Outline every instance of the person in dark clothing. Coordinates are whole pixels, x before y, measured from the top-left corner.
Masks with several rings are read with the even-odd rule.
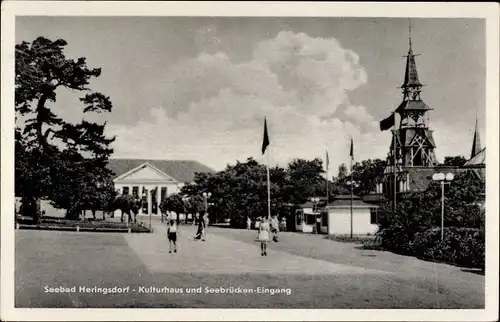
[[[193,238],[196,240],[200,240],[201,238],[204,242],[205,239],[204,238],[205,221],[204,223],[203,217],[202,219],[200,215],[200,218],[198,218],[198,229],[195,237]]]

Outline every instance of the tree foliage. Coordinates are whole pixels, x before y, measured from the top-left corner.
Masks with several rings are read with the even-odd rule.
[[[416,192],[407,194],[399,198],[396,209],[388,202],[381,205],[381,217],[379,223],[380,228],[378,234],[384,247],[393,251],[427,257],[429,256],[455,263],[463,263],[464,258],[469,258],[462,253],[454,255],[443,249],[446,248],[455,251],[459,244],[467,245],[471,249],[477,249],[481,250],[484,245],[484,215],[476,201],[480,200],[484,189],[484,183],[475,177],[464,173],[456,176],[449,186],[446,186],[444,197],[444,221],[445,233],[453,235],[445,236],[445,241],[439,242],[441,246],[431,245],[428,240],[434,240],[436,235],[436,229],[440,231],[441,223],[441,184],[436,182],[431,182],[427,190],[423,192]],[[481,263],[481,258],[474,258],[475,262]],[[476,233],[468,234],[469,230]]]
[[[460,167],[464,165],[467,161],[467,160],[465,157],[461,156],[446,156],[444,160],[443,165],[448,166]]]
[[[246,226],[246,217],[255,218],[262,216],[267,216],[267,179],[266,166],[249,157],[246,162],[238,162],[233,165],[228,165],[224,170],[210,174],[205,173],[196,175],[193,184],[186,184],[180,193],[189,197],[188,205],[196,205],[191,213],[204,212],[204,200],[202,196],[203,192],[210,192],[211,196],[208,202],[215,204],[209,208],[210,221],[216,222],[229,217],[233,226]],[[286,169],[277,166],[269,169],[271,185],[271,212],[275,214],[281,211],[286,204],[293,203],[301,203],[317,193],[324,193],[325,180],[322,176],[323,172],[321,160],[317,159],[309,161],[297,159],[292,161]]]
[[[121,222],[125,221],[123,217],[125,213],[128,217],[128,222],[136,222],[136,217],[141,207],[141,199],[135,198],[131,195],[119,194],[112,202],[110,211],[121,210]]]
[[[73,217],[84,207],[101,208],[112,195],[109,186],[110,172],[105,168],[112,150],[109,146],[115,139],[106,137],[105,130],[106,123],[98,124],[83,120],[75,125],[60,117],[54,112],[53,105],[56,101],[56,94],[62,89],[83,94],[80,98],[84,114],[110,112],[113,106],[108,96],[93,91],[88,87],[90,80],[100,76],[101,68],[88,68],[85,58],[70,59],[65,56],[64,48],[67,44],[65,40],[60,39],[53,41],[40,36],[32,42],[23,42],[15,46],[15,98],[16,120],[20,120],[24,123],[16,129],[16,195],[21,196],[25,204],[37,204],[40,198],[49,198],[57,206],[67,208],[69,217]],[[32,207],[22,207],[32,215],[39,218],[39,210]]]

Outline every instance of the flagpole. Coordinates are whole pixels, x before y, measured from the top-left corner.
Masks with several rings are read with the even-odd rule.
[[[327,168],[326,179],[326,205],[328,208],[329,202],[329,189],[328,170]]]
[[[271,201],[270,184],[270,180],[269,161],[269,154],[270,154],[269,150],[270,150],[268,146],[267,155],[267,183],[268,201],[268,218],[270,221],[271,215]]]
[[[393,141],[393,145],[394,165],[394,195],[393,206],[394,212],[396,211],[397,195],[397,174],[396,170],[397,164],[397,159],[396,152],[397,154],[396,141],[396,114],[394,111],[394,122]]]
[[[351,180],[350,203],[350,237],[352,240],[353,236],[353,188],[354,184],[353,179],[353,142],[351,137],[351,151],[350,160]]]

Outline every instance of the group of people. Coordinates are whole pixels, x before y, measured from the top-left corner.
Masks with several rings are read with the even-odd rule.
[[[257,238],[261,244],[261,256],[267,256],[267,244],[271,238],[275,242],[279,241],[280,224],[277,216],[275,215],[269,219],[265,217],[262,220],[259,225]],[[167,234],[169,242],[169,253],[172,253],[172,249],[177,254],[177,245],[178,229],[176,221],[171,219],[167,221],[168,225]],[[208,214],[205,214],[201,219],[197,215],[198,229],[195,238],[193,239],[205,241],[206,237],[206,228],[208,225]],[[248,224],[247,228],[250,229],[251,221],[248,217]]]
[[[172,253],[172,247],[175,254],[177,251],[177,245],[178,229],[176,221],[173,219],[169,219],[171,220],[167,220],[168,227],[167,231],[167,235],[169,242],[169,253]],[[209,222],[208,215],[209,214],[205,214],[201,219],[197,216],[198,225],[198,229],[194,239],[197,240],[202,239],[200,240],[205,241],[206,237],[206,228]]]

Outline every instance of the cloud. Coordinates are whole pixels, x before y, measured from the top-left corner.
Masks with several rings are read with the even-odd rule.
[[[255,47],[250,60],[236,63],[226,52],[200,53],[197,57],[180,60],[168,68],[163,79],[149,88],[152,105],[134,125],[109,124],[109,132],[118,136],[115,145],[115,157],[142,157],[170,159],[195,159],[217,169],[223,168],[226,164],[251,157],[266,162],[260,154],[264,117],[267,117],[271,142],[271,163],[284,164],[294,158],[324,157],[326,148],[329,152],[331,169],[348,160],[350,137],[355,139],[356,159],[385,157],[390,139],[388,133],[381,133],[366,107],[350,105],[348,93],[367,82],[367,75],[356,53],[342,47],[338,40],[311,37],[303,33],[280,32],[274,38],[261,41]],[[213,36],[213,29],[199,30],[200,37]],[[336,113],[340,106],[344,113]]]

